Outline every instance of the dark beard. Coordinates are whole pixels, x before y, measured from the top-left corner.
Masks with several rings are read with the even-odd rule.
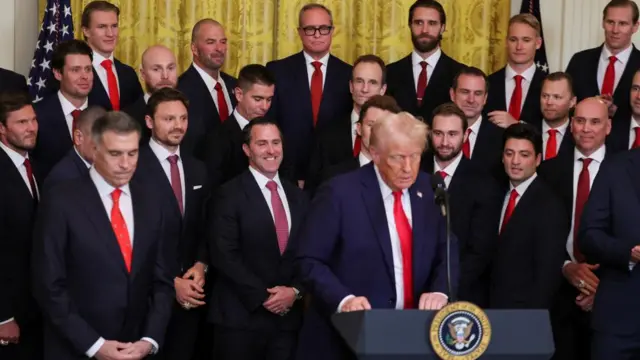
[[[441,155],[438,151],[438,149],[434,149],[434,153],[437,160],[444,162],[450,161],[459,155],[462,149],[462,143],[458,148],[454,148],[453,152],[449,155],[445,156]]]
[[[412,33],[411,37],[413,45],[416,50],[421,53],[427,53],[432,51],[438,47],[440,40],[440,36],[436,39],[429,38],[429,41],[425,43],[421,43],[419,37],[413,34]]]

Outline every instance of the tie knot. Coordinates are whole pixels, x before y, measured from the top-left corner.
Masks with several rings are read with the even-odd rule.
[[[519,195],[516,189],[514,187],[513,191],[512,189],[509,197],[514,199],[518,197]]]
[[[118,188],[117,188],[112,191],[111,196],[114,203],[115,204],[116,204],[120,201],[119,200],[122,193],[122,190]]]
[[[402,191],[393,191],[392,193],[395,201],[401,201],[402,193],[403,195]]]
[[[170,164],[174,165],[177,164],[179,157],[177,154],[174,154],[169,156],[168,155],[167,160],[168,160]]]
[[[546,132],[551,136],[555,136],[558,132],[558,130],[556,129],[550,129]]]
[[[471,128],[467,128],[465,132],[465,133],[468,137],[472,132],[472,129]]]
[[[110,59],[106,59],[101,62],[101,66],[106,69],[109,70],[112,68],[112,61]]]
[[[220,91],[222,90],[222,86],[221,86],[220,82],[216,82],[215,86],[214,84],[214,88],[216,91]]]
[[[521,75],[515,75],[514,78],[514,82],[515,80],[516,84],[521,84],[522,80],[523,80],[523,76]]]
[[[314,65],[315,70],[321,70],[322,63],[318,61],[313,61],[315,62],[312,62],[313,67]]]
[[[610,56],[609,59],[609,63],[612,64],[613,64],[618,60],[616,56]]]
[[[437,171],[437,174],[442,177],[443,180],[447,178],[446,177],[449,175],[444,171]]]
[[[425,70],[428,64],[426,61],[421,61],[420,64],[423,70]]]
[[[277,183],[275,181],[271,180],[267,182],[266,187],[272,192],[276,191],[277,189]]]
[[[78,109],[76,109],[71,112],[71,114],[73,119],[75,119],[81,114],[82,110]]]
[[[583,168],[587,168],[593,160],[594,159],[588,158],[582,158],[580,159],[583,163]]]
[[[29,159],[27,158],[25,158],[24,163],[23,163],[25,167],[25,168],[30,169],[31,169],[31,164]]]

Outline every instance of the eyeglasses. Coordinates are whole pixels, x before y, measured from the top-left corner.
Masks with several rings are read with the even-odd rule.
[[[333,26],[320,26],[318,27],[308,26],[302,28],[303,31],[306,36],[313,36],[318,32],[322,35],[326,35],[330,34],[330,33],[333,28]]]

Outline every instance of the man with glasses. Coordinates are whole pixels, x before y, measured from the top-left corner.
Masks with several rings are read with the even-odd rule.
[[[349,80],[351,76],[352,67],[329,53],[334,29],[331,11],[321,4],[312,3],[306,5],[300,10],[298,31],[303,45],[303,51],[286,58],[267,63],[267,67],[276,78],[276,89],[269,116],[278,122],[283,132],[284,138],[290,150],[284,160],[293,163],[297,182],[302,187],[306,178],[309,159],[316,133],[337,121],[349,121],[343,117],[353,108],[349,88]],[[295,94],[294,99],[286,94]]]

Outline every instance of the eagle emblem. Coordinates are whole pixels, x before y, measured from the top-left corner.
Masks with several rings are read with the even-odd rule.
[[[471,343],[476,339],[476,335],[471,333],[474,323],[466,317],[458,317],[448,322],[449,332],[446,338],[447,344],[452,346],[456,348],[456,350],[462,350],[469,347]]]
[[[482,309],[471,303],[462,301],[450,303],[437,312],[431,322],[429,337],[430,342],[435,354],[441,359],[446,360],[473,360],[477,359],[484,354],[491,340],[491,325],[487,316]]]

